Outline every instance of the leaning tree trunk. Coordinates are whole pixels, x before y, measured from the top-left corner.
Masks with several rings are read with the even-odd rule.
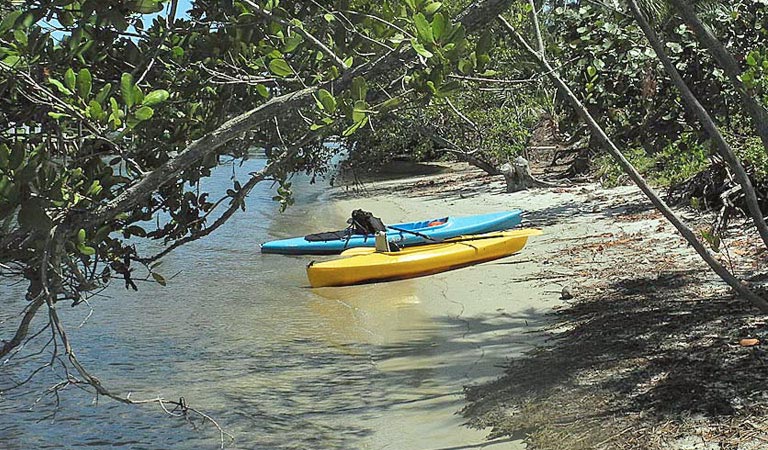
[[[691,5],[684,0],[669,0],[679,12],[684,21],[692,28],[699,41],[705,45],[723,69],[734,87],[739,94],[745,110],[751,117],[756,130],[762,141],[764,147],[768,152],[768,112],[747,89],[740,78],[741,69],[737,61],[727,49],[707,27],[700,21]]]
[[[725,140],[714,121],[689,88],[666,53],[664,46],[648,22],[635,0],[627,0],[635,18],[643,31],[669,76],[680,91],[683,99],[694,112],[708,135],[714,142],[719,153],[732,170],[737,181],[741,185],[749,212],[765,246],[768,247],[768,226],[765,221],[758,202],[756,193],[747,173],[730,146]]]
[[[482,170],[490,175],[500,175],[501,173],[499,169],[488,161],[474,156],[475,151],[468,150],[461,147],[455,143],[440,135],[435,129],[413,122],[409,124],[414,127],[416,131],[432,141],[439,146],[443,147],[437,151],[449,152],[454,155],[459,159]]]
[[[764,313],[768,313],[768,302],[753,292],[714,258],[697,238],[691,229],[686,226],[660,197],[654,192],[635,168],[625,157],[568,86],[553,67],[535,51],[508,21],[499,15],[498,19],[508,31],[517,44],[531,56],[549,78],[566,94],[565,98],[578,114],[586,123],[598,140],[615,159],[633,181],[649,199],[652,203],[678,231],[718,276],[736,291]]]

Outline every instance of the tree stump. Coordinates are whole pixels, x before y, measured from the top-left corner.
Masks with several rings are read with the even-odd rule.
[[[531,175],[528,161],[524,158],[518,155],[512,163],[506,163],[501,166],[500,170],[506,181],[506,192],[510,193],[528,189],[534,187],[550,187],[554,185],[536,179]]]

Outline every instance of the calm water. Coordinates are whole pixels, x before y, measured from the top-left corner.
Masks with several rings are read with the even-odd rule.
[[[280,215],[269,185],[261,184],[249,197],[248,208],[211,236],[174,251],[158,269],[171,281],[166,289],[154,283],[141,283],[139,293],[125,291],[117,281],[103,296],[92,300],[93,314],[82,327],[77,327],[88,314],[88,308],[61,307],[81,361],[115,391],[129,393],[135,399],[159,396],[175,399],[183,396],[190,404],[216,418],[236,439],[228,448],[360,448],[373,432],[369,424],[382,415],[411,386],[419,386],[426,376],[420,369],[384,373],[377,369],[377,361],[398,356],[396,352],[428,349],[431,333],[409,282],[390,283],[385,290],[375,286],[309,290],[304,269],[310,258],[260,254],[257,247],[261,241],[338,227],[343,219],[332,214],[318,200],[327,187],[299,182],[297,206]],[[157,406],[130,407],[108,400],[95,401],[92,395],[73,388],[64,393],[56,418],[49,418],[53,399],[40,394],[58,379],[46,370],[32,384],[0,396],[0,449],[65,448],[197,449],[218,447],[218,432],[207,423],[196,428],[164,414]],[[18,288],[2,287],[5,307],[0,313],[0,336],[10,337],[23,301]],[[10,362],[0,366],[0,384],[26,377],[29,367]],[[213,189],[222,191],[229,187],[232,168],[222,167],[213,181]],[[241,181],[264,162],[254,159],[238,170]],[[408,341],[406,351],[398,343]]]

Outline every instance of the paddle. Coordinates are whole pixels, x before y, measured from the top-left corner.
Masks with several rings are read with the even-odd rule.
[[[534,228],[523,229],[506,231],[491,234],[475,235],[462,236],[441,240],[442,243],[461,243],[469,241],[507,237],[526,237],[540,235],[544,234],[542,230]],[[356,247],[344,251],[341,255],[345,257],[374,253],[376,249],[369,247]],[[422,246],[415,246],[406,248],[417,249]]]
[[[400,232],[405,233],[411,234],[427,239],[436,243],[440,243],[445,241],[444,239],[436,238],[430,236],[425,234],[409,230],[399,228],[391,226],[385,226],[389,229]]]

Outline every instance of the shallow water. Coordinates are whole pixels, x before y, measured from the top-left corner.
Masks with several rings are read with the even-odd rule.
[[[92,300],[93,313],[82,327],[77,327],[89,314],[88,308],[61,308],[80,360],[112,390],[131,394],[134,399],[162,396],[173,400],[183,396],[188,403],[214,417],[236,439],[227,448],[333,449],[360,448],[407,448],[397,430],[386,430],[392,409],[406,404],[409,410],[406,416],[423,419],[424,432],[450,436],[454,429],[428,430],[444,422],[430,422],[429,409],[459,408],[460,392],[448,392],[433,380],[430,367],[419,362],[432,353],[435,330],[410,281],[345,288],[309,289],[304,267],[312,258],[260,254],[258,242],[338,227],[344,219],[332,215],[319,199],[327,187],[299,182],[298,204],[281,215],[267,184],[260,185],[249,197],[248,209],[212,235],[168,254],[159,269],[169,280],[168,287],[142,282],[138,293],[128,292],[115,282],[103,296]],[[54,399],[40,394],[58,379],[46,369],[30,384],[0,396],[0,449],[61,448],[199,449],[219,447],[218,432],[209,424],[190,425],[179,419],[168,418],[157,406],[133,407],[102,399],[73,388],[63,394],[55,418],[49,417]],[[15,315],[23,303],[18,288],[4,287],[3,296],[11,306],[0,312],[0,335],[7,337],[16,325]],[[0,366],[0,385],[26,377],[31,366],[12,362]],[[220,169],[212,187],[221,191],[230,185],[231,168]],[[258,168],[264,161],[255,160],[236,170],[243,174]]]

